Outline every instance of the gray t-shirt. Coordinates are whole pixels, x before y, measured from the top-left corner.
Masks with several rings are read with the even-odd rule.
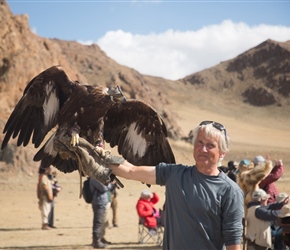
[[[242,219],[244,214],[243,193],[239,186],[229,178],[222,172],[217,176],[212,176],[204,175],[197,171],[196,166],[187,166],[181,165],[160,163],[156,168],[156,182],[157,184],[166,186],[165,221],[165,228],[163,245],[163,249],[172,249],[176,250],[180,249],[184,250],[189,249],[223,249],[225,245],[241,244],[242,234]]]

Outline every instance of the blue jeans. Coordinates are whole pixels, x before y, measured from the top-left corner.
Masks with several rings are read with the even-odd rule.
[[[93,222],[93,233],[96,234],[99,239],[101,239],[103,237],[101,228],[104,220],[104,216],[106,207],[105,205],[92,205],[94,215]]]
[[[277,250],[282,250],[283,248],[283,244],[282,231],[282,227],[278,226],[273,226],[272,224],[271,229],[271,233],[272,237],[276,238],[274,240],[274,249]]]

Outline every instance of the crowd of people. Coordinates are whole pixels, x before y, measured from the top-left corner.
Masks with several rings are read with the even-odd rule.
[[[284,172],[284,167],[281,159],[277,160],[273,163],[271,161],[269,155],[264,156],[258,155],[251,160],[247,159],[240,160],[240,163],[232,160],[228,162],[228,167],[219,166],[219,169],[227,174],[229,178],[238,183],[243,190],[245,196],[250,194],[250,201],[245,197],[245,203],[246,207],[245,212],[245,229],[244,231],[247,249],[269,249],[272,247],[276,250],[284,250],[289,245],[288,234],[283,233],[282,221],[287,221],[286,217],[290,215],[282,210],[288,207],[290,208],[289,197],[286,193],[279,193],[278,189],[275,182],[281,178]],[[245,168],[249,168],[246,174],[250,181],[246,184],[248,189],[244,189],[242,185],[242,178],[241,171],[245,171]],[[265,165],[271,163],[272,165],[270,170],[268,173]],[[259,175],[259,178],[254,178],[254,175]],[[252,188],[250,188],[250,182],[252,182]]]
[[[278,250],[285,249],[290,230],[283,229],[283,221],[290,222],[287,218],[290,214],[289,196],[284,193],[279,193],[275,183],[283,175],[284,169],[282,160],[278,160],[274,163],[269,172],[263,171],[263,166],[269,166],[270,157],[258,155],[251,160],[243,159],[239,162],[234,160],[229,161],[226,167],[219,165],[229,150],[230,138],[225,128],[222,124],[212,121],[203,121],[193,131],[193,154],[195,165],[189,166],[181,164],[172,164],[160,163],[155,166],[135,166],[125,160],[123,164],[107,164],[116,176],[153,185],[164,185],[166,189],[166,201],[164,207],[166,211],[163,244],[163,249],[194,249],[217,249],[224,249],[231,250],[240,249],[242,243],[247,245],[248,249],[266,249],[272,246]],[[91,189],[94,194],[92,205],[94,214],[93,225],[93,248],[105,248],[111,243],[104,238],[106,228],[108,224],[107,214],[111,207],[113,214],[112,227],[118,227],[117,216],[117,186],[114,182],[106,186],[91,178]],[[158,194],[144,189],[141,194],[136,206],[138,216],[144,219],[144,224],[154,233],[160,217],[159,211],[154,206],[159,200]],[[43,223],[41,228],[45,229],[50,227],[49,217],[47,211],[51,210],[53,198],[51,182],[48,178],[44,177],[48,172],[38,178],[43,188],[41,192],[41,207]],[[249,168],[249,174],[254,173],[261,177],[255,179],[250,195],[250,200],[245,203],[246,192],[239,184],[239,176],[242,168]]]

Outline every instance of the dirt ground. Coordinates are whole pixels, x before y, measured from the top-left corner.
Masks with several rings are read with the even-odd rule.
[[[41,218],[37,203],[36,192],[37,175],[33,176],[22,176],[7,178],[2,176],[0,180],[0,249],[92,249],[91,245],[92,237],[92,223],[93,215],[91,205],[86,203],[83,199],[79,199],[79,177],[77,173],[69,174],[65,175],[58,171],[58,180],[63,189],[55,200],[55,226],[58,228],[47,231],[41,230]],[[110,226],[106,233],[106,239],[114,243],[107,248],[116,249],[161,249],[152,243],[142,245],[138,244],[138,219],[135,207],[137,201],[142,190],[148,188],[143,184],[124,180],[125,188],[118,192],[118,200],[119,204],[118,215],[118,228],[112,227],[111,220],[112,213],[110,211]],[[162,207],[164,200],[164,187],[154,186],[149,189],[159,193],[161,200],[157,205],[158,209]]]

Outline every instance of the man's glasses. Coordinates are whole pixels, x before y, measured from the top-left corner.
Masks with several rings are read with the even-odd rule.
[[[222,132],[223,130],[226,138],[227,137],[226,128],[221,124],[217,122],[211,121],[203,121],[198,125],[200,126],[204,125],[213,124],[211,125]]]

